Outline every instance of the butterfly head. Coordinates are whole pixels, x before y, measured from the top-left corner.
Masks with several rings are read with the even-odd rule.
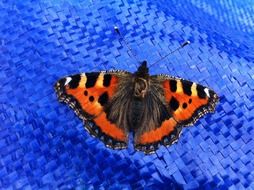
[[[147,66],[147,62],[145,61],[143,61],[136,72],[134,74],[135,78],[134,89],[134,96],[138,98],[144,98],[146,94],[148,87],[149,70]]]
[[[149,70],[147,66],[147,61],[143,61],[140,66],[139,66],[137,71],[134,73],[136,76],[137,77],[143,78],[147,78],[149,75]]]

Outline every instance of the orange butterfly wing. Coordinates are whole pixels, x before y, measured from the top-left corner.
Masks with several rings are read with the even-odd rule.
[[[148,154],[152,153],[159,148],[160,144],[167,146],[171,145],[177,141],[180,135],[182,128],[183,127],[179,126],[177,122],[172,117],[162,122],[160,126],[154,126],[154,129],[145,132],[141,135],[137,137],[137,139],[135,143],[135,149],[142,151]]]
[[[140,135],[136,138],[135,147],[136,149],[144,151],[146,153],[152,153],[158,148],[160,144],[168,146],[172,144],[177,141],[181,133],[182,126],[191,125],[195,123],[200,117],[209,112],[214,112],[217,103],[219,99],[215,92],[208,88],[190,81],[184,80],[179,78],[175,78],[168,76],[160,75],[158,76],[151,76],[151,81],[156,81],[150,83],[153,84],[160,85],[163,91],[162,94],[164,96],[164,100],[157,99],[157,104],[162,105],[166,105],[170,116],[163,121],[160,126],[152,126],[149,130],[145,131]],[[158,96],[159,95],[160,91],[157,91]]]
[[[105,105],[112,99],[117,90],[118,84],[121,79],[129,75],[127,72],[115,72],[102,72],[86,73],[69,76],[59,80],[55,85],[55,89],[57,93],[59,101],[67,103],[83,121],[91,121],[85,123],[85,127],[92,135],[97,137],[101,139],[106,145],[112,148],[125,148],[127,145],[127,141],[128,135],[123,129],[111,122],[107,119],[107,115],[104,110]]]
[[[216,93],[212,90],[196,83],[178,78],[168,77],[168,79],[163,81],[162,83],[164,91],[165,99],[169,107],[169,109],[173,117],[179,124],[184,125],[191,125],[195,123],[198,119],[207,113],[214,112],[217,103],[219,99]]]

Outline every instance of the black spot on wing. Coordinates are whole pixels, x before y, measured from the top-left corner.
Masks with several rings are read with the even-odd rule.
[[[177,81],[175,80],[169,80],[170,89],[172,92],[176,92],[177,88]]]
[[[204,99],[207,97],[207,96],[204,90],[204,87],[200,85],[197,85],[197,93],[199,98]]]
[[[89,99],[90,102],[93,102],[94,101],[94,97],[92,96],[90,96]]]
[[[182,107],[185,109],[187,108],[187,103],[183,103]]]
[[[94,86],[98,78],[99,74],[98,72],[94,72],[92,73],[86,73],[87,80],[85,85],[87,89],[88,88],[94,87]]]
[[[175,111],[178,109],[179,105],[179,104],[178,100],[174,97],[172,95],[172,97],[169,103],[170,107],[171,108]]]
[[[191,96],[192,93],[191,88],[191,87],[193,83],[189,81],[185,80],[184,81],[183,79],[182,84],[183,91],[186,95]]]
[[[104,77],[103,81],[103,85],[104,87],[108,87],[110,85],[111,79],[112,78],[111,74],[105,74]]]
[[[79,74],[71,76],[71,80],[68,85],[69,85],[70,88],[73,89],[77,88],[79,85],[80,79],[81,81],[81,76]]]
[[[106,104],[108,102],[109,96],[108,98],[108,94],[109,93],[105,92],[101,95],[100,96],[98,100],[98,101],[102,106]]]

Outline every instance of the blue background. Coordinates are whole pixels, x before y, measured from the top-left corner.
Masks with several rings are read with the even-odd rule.
[[[0,8],[0,189],[69,189],[73,188],[82,189],[231,189],[254,189],[254,142],[253,138],[254,112],[254,70],[253,66],[254,56],[254,15],[254,1],[198,0],[161,0],[157,1],[149,0],[120,0],[86,0],[29,1],[22,0],[18,1],[0,1]],[[124,69],[132,72],[136,70],[138,64],[121,42],[113,29],[116,24],[120,29],[140,61],[146,59],[150,64],[177,47],[185,40],[190,40],[192,44],[177,52],[150,69],[152,74],[169,74],[191,80],[210,87],[218,93],[221,99],[214,114],[207,115],[198,121],[194,127],[185,128],[178,143],[168,148],[162,147],[153,155],[145,155],[141,152],[135,152],[132,145],[127,150],[116,151],[106,148],[103,143],[89,135],[84,129],[82,123],[69,107],[58,102],[52,85],[61,77],[76,73],[115,69]]]

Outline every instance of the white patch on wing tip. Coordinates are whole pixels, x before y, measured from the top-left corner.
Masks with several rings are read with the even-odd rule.
[[[206,88],[204,90],[207,96],[210,97],[209,90],[210,89]]]
[[[70,84],[68,83],[73,79],[71,77],[67,77],[66,80],[65,84],[64,85]]]

